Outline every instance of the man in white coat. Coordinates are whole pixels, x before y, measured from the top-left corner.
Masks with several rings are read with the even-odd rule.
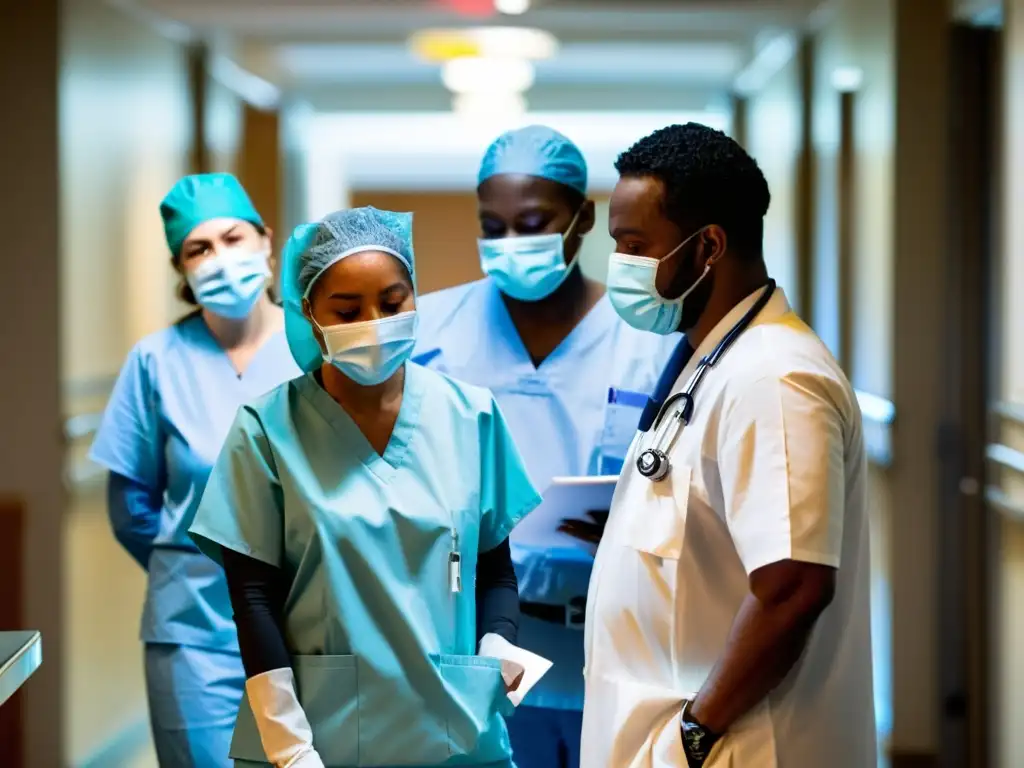
[[[762,252],[763,218],[769,206],[769,187],[755,162],[730,138],[705,126],[690,124],[662,129],[633,145],[616,163],[620,176],[610,204],[610,229],[617,251],[609,264],[608,295],[622,317],[634,326],[661,333],[683,330],[688,338],[667,366],[627,456],[591,579],[586,626],[586,688],[581,765],[593,768],[868,768],[877,762],[872,680],[866,463],[860,414],[852,387],[823,343],[792,311],[782,290],[769,279]]]

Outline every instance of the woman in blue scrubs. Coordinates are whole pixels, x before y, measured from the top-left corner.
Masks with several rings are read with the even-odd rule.
[[[162,768],[213,768],[230,765],[228,750],[244,678],[223,570],[199,552],[187,534],[211,468],[238,407],[299,373],[287,349],[282,310],[268,297],[270,234],[238,181],[228,174],[185,176],[167,195],[160,207],[173,266],[182,279],[180,296],[198,308],[179,322],[140,341],[130,353],[116,383],[90,454],[91,459],[109,470],[108,503],[114,535],[149,576],[141,629],[151,724],[159,763]]]
[[[508,680],[498,656],[516,640],[518,597],[508,540],[511,529],[540,502],[491,393],[409,363],[417,326],[410,216],[364,208],[340,212],[298,229],[285,249],[282,280],[289,345],[305,376],[283,385],[241,409],[217,462],[191,530],[200,547],[225,565],[248,680],[231,751],[238,765],[271,765],[292,768],[459,765],[480,768],[512,768],[504,715],[509,711]]]

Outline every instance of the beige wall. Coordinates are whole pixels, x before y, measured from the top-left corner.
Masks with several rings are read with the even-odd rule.
[[[1004,158],[1002,213],[1003,231],[1001,275],[1003,316],[999,320],[1002,334],[1000,398],[1019,407],[1024,406],[1024,236],[1024,112],[1024,0],[1007,0],[1004,4],[1003,134]],[[1004,516],[1001,522],[1001,550],[998,556],[997,599],[998,621],[998,657],[995,688],[1001,715],[997,752],[999,768],[1015,768],[1024,764],[1024,658],[1024,646],[1024,521]],[[1016,504],[1024,506],[1024,475],[1005,470],[993,479]],[[1024,452],[1024,425],[1004,421],[997,440]]]
[[[65,4],[61,80],[61,124],[62,308],[63,377],[68,382],[79,382],[116,373],[128,349],[138,338],[163,326],[171,316],[173,279],[158,210],[158,202],[187,167],[190,144],[190,109],[184,57],[180,47],[163,39],[98,0],[77,0]]]
[[[415,214],[414,229],[418,291],[423,294],[478,279],[481,275],[476,245],[478,229],[476,196],[471,192],[457,193],[431,192],[420,193],[402,192],[375,192],[354,190],[351,195],[351,207],[371,205],[383,210],[410,211]]]
[[[65,386],[64,412],[72,415],[101,407],[106,391],[103,380],[117,372],[129,347],[139,338],[164,326],[179,311],[173,296],[174,279],[157,205],[178,177],[187,171],[191,144],[191,107],[184,50],[98,0],[73,0],[63,4],[60,94],[60,138],[61,298],[50,309],[61,308],[61,379]],[[65,644],[66,673],[64,677],[66,739],[50,736],[63,750],[65,764],[77,764],[144,726],[146,714],[138,627],[145,576],[114,542],[107,523],[101,483],[71,488],[62,559],[66,569]],[[218,140],[214,155],[230,153],[229,140]],[[71,456],[81,456],[85,444],[71,446]],[[30,765],[59,765],[56,761]]]
[[[801,204],[800,176],[803,98],[799,58],[794,57],[758,94],[748,100],[743,118],[746,149],[756,159],[769,183],[771,202],[765,222],[764,243],[765,257],[770,273],[785,290],[790,301],[801,313],[805,308],[799,306],[797,234],[798,208]]]

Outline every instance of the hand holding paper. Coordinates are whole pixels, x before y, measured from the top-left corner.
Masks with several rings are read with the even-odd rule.
[[[511,644],[504,638],[498,635],[489,633],[482,638],[479,649],[479,655],[498,659],[501,663],[502,675],[508,690],[508,697],[514,706],[519,706],[523,699],[552,666],[552,662],[540,656]]]

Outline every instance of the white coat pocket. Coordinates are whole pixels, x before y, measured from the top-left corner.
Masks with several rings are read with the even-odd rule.
[[[715,746],[705,764],[705,768],[747,768],[752,765],[761,768],[777,768],[776,746],[769,704],[763,701],[735,723]]]
[[[636,477],[631,482],[637,487],[630,502],[636,506],[630,510],[630,522],[626,537],[626,543],[636,550],[667,560],[678,560],[681,556],[685,532],[691,472],[690,467],[674,467],[667,477],[656,482]]]

